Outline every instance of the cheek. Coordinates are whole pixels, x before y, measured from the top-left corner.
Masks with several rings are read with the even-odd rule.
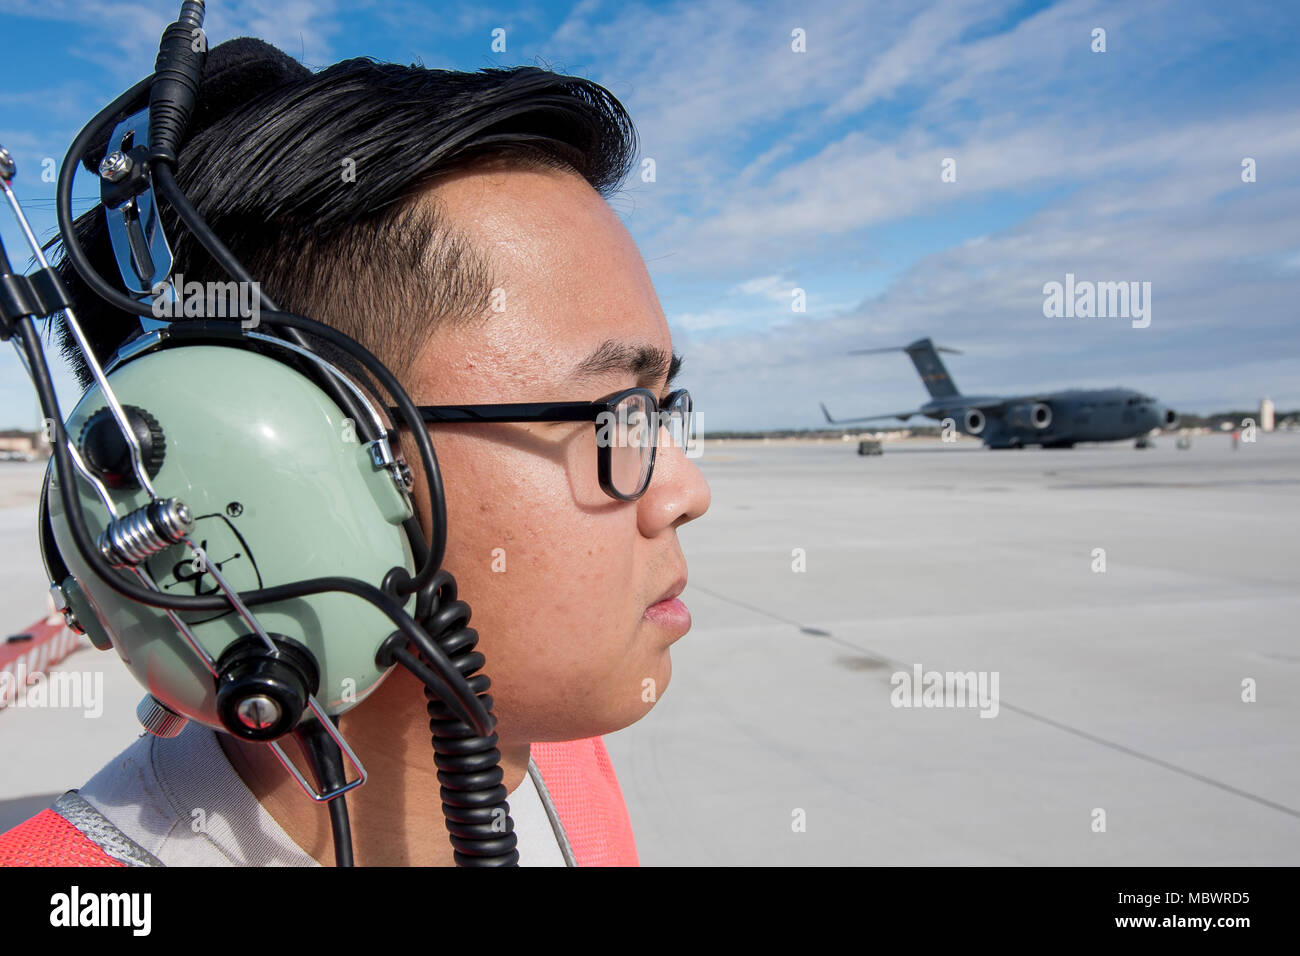
[[[610,732],[632,723],[653,704],[641,700],[647,679],[652,699],[667,683],[667,653],[650,629],[640,626],[645,571],[637,563],[636,507],[619,505],[598,492],[593,462],[585,479],[576,462],[551,460],[495,444],[452,439],[440,441],[437,447],[447,499],[448,542],[445,566],[458,582],[458,596],[472,607],[470,626],[477,631],[502,739],[571,739]],[[591,485],[603,501],[584,496]]]

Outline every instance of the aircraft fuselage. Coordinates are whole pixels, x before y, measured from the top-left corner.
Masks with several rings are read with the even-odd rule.
[[[1111,388],[1087,390],[1074,389],[1017,398],[957,395],[931,400],[919,409],[920,413],[942,423],[949,419],[956,431],[980,438],[990,448],[1005,448],[1035,445],[1066,447],[1078,442],[1095,442],[1134,439],[1154,429],[1176,425],[1177,415],[1152,397],[1131,389]]]

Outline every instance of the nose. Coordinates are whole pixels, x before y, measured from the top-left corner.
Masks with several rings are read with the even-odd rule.
[[[654,467],[649,487],[638,502],[638,522],[642,535],[653,537],[669,527],[675,527],[700,517],[707,511],[711,501],[711,489],[693,458],[687,458],[686,450],[678,443],[670,440],[668,430],[661,429]],[[697,445],[698,450],[702,453],[703,445]]]

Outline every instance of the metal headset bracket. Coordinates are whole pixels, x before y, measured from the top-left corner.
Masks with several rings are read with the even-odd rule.
[[[155,287],[162,283],[161,296],[171,303],[178,299],[169,278],[174,258],[160,219],[158,207],[149,171],[149,110],[145,109],[125,119],[115,127],[108,141],[108,150],[100,166],[100,193],[115,259],[128,293],[144,302],[155,304]],[[169,325],[169,321],[141,316],[141,326],[146,332]]]

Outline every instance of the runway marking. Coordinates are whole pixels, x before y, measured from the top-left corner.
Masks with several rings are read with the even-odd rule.
[[[1069,725],[1000,699],[1000,706],[1031,719],[1170,771],[1299,819],[1300,811],[1175,764]],[[905,662],[897,661],[882,653],[839,638],[823,630],[810,627],[760,607],[720,594],[693,581],[690,587],[725,602],[754,612],[797,628],[803,633],[830,641],[842,647],[899,669],[910,667]]]

